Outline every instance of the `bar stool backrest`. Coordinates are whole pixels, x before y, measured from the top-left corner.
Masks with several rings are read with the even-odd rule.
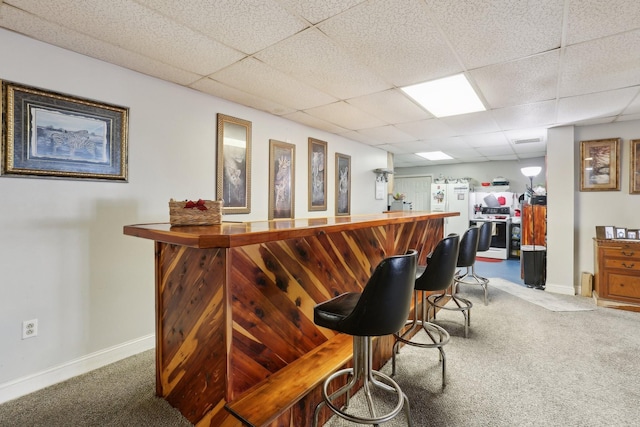
[[[445,290],[451,285],[456,269],[459,252],[460,238],[458,234],[450,234],[439,242],[428,259],[428,263],[423,273],[415,280],[415,290],[428,291],[434,291]]]
[[[492,232],[493,224],[488,221],[484,222],[480,228],[479,235],[479,241],[478,245],[477,252],[480,252],[489,250],[491,243]]]
[[[461,239],[459,253],[457,263],[457,267],[469,267],[474,264],[478,248],[479,238],[479,226],[472,226],[466,230]]]
[[[388,257],[380,262],[371,276],[351,313],[340,322],[337,329],[341,332],[358,336],[379,336],[393,334],[401,329],[409,315],[416,274],[417,254],[416,250],[410,250],[406,254]]]

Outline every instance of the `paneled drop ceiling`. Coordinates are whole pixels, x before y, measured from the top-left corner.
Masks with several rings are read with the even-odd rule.
[[[397,168],[435,164],[413,153],[440,149],[455,158],[447,163],[526,159],[545,155],[547,128],[569,124],[591,124],[640,119],[640,2],[636,0],[277,0],[0,0],[0,26],[45,42],[355,140],[394,153]],[[486,105],[488,111],[437,119],[403,94],[399,87],[464,72]]]

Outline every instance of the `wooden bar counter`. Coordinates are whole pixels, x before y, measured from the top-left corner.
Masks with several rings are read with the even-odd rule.
[[[300,360],[336,336],[336,332],[315,326],[313,319],[313,306],[347,291],[361,291],[377,264],[386,257],[417,248],[421,264],[443,235],[443,219],[459,213],[393,212],[377,214],[326,218],[263,221],[240,223],[224,222],[220,225],[172,227],[168,224],[147,224],[124,226],[124,234],[155,241],[156,319],[156,394],[164,398],[194,424],[201,426],[245,426],[227,408],[245,393],[295,361]],[[320,387],[316,387],[268,421],[266,425],[311,426],[314,407],[321,399]],[[379,367],[391,357],[392,337],[381,337],[376,346],[373,362]],[[259,409],[262,402],[253,402]]]

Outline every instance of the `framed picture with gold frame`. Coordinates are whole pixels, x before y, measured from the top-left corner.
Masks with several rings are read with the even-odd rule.
[[[128,108],[63,94],[10,82],[2,81],[2,95],[4,130],[0,132],[2,136],[2,175],[32,177],[122,181],[126,182],[128,174]]]
[[[251,146],[252,122],[218,113],[217,118],[217,184],[216,188],[217,200],[223,200],[223,213],[233,214],[251,213]]]
[[[294,218],[295,214],[295,171],[294,167],[295,159],[295,145],[275,140],[270,140],[269,173],[269,219],[282,218]]]
[[[308,137],[308,169],[309,173],[308,182],[308,211],[327,211],[327,142]]]
[[[336,194],[335,211],[336,216],[350,215],[351,173],[351,156],[343,154],[337,153],[336,152],[335,157],[336,162],[335,167]]]
[[[630,175],[629,190],[630,194],[640,194],[640,139],[630,140]]]
[[[597,140],[581,141],[580,146],[580,191],[620,191],[620,152],[621,144],[619,138]]]

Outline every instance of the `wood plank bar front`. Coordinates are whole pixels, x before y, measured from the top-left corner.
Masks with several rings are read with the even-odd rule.
[[[343,217],[232,223],[210,226],[192,226],[172,227],[167,223],[124,226],[124,234],[155,241],[156,303],[156,394],[165,399],[194,424],[212,426],[242,425],[225,408],[225,404],[236,399],[245,391],[333,337],[335,332],[316,326],[313,321],[313,306],[344,292],[361,291],[375,267],[384,257],[404,253],[410,249],[418,250],[421,265],[443,235],[443,219],[459,213],[394,212],[388,213]],[[320,393],[315,389],[277,421],[277,425],[309,426]],[[381,367],[391,356],[392,339],[380,339],[374,356],[375,364]]]

